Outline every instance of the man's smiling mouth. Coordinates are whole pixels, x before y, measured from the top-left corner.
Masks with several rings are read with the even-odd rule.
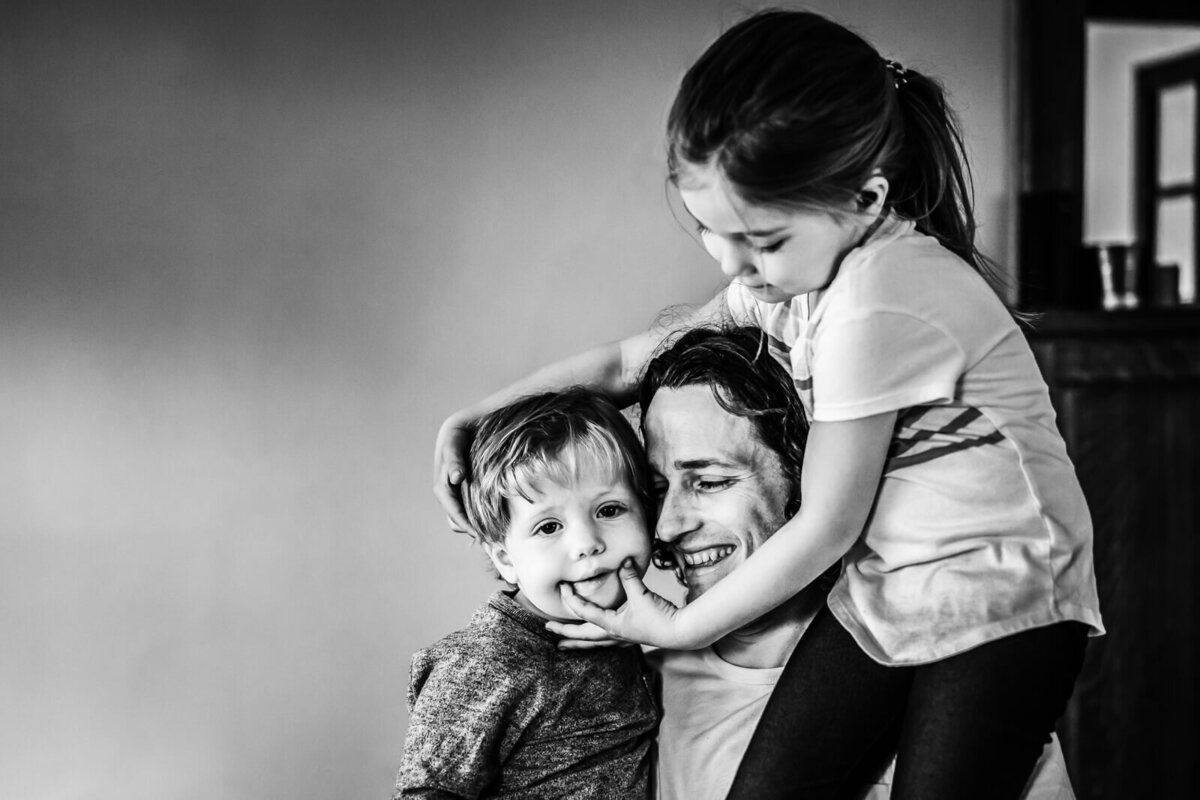
[[[714,565],[722,561],[737,548],[732,545],[719,545],[692,552],[676,551],[676,555],[686,569],[695,569]]]

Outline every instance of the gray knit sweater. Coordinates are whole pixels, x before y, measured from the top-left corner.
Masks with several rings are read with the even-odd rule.
[[[408,700],[411,716],[394,798],[601,798],[611,800],[648,798],[651,750],[659,717],[649,672],[637,647],[620,647],[578,651],[558,650],[558,638],[544,628],[545,621],[522,607],[506,593],[497,593],[472,616],[469,626],[414,654]]]

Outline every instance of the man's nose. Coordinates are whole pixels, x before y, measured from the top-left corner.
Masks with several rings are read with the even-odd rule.
[[[696,528],[698,524],[692,503],[680,492],[674,491],[667,491],[661,498],[659,502],[659,511],[656,524],[656,536],[665,543],[671,543]]]

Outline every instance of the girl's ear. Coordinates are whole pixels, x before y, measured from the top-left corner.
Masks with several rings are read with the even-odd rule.
[[[861,212],[873,217],[878,217],[884,209],[890,188],[888,180],[880,174],[875,174],[863,185],[860,191],[858,205]]]
[[[517,572],[510,556],[502,543],[485,542],[484,547],[493,564],[503,580],[512,585],[517,587]]]

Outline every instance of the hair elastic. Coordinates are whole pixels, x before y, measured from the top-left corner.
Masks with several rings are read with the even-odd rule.
[[[892,60],[885,60],[885,68],[893,74],[893,81],[894,87],[898,90],[903,85],[907,83],[907,76],[908,72],[899,62]]]

